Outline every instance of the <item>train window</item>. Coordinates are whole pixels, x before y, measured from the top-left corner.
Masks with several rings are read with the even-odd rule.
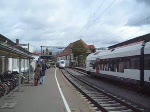
[[[104,70],[107,71],[109,70],[108,66],[108,62],[106,65],[105,63]]]
[[[95,60],[90,60],[90,67],[93,67],[95,63]]]
[[[101,62],[100,66],[100,70],[103,70],[103,64]]]
[[[150,55],[146,55],[144,59],[144,69],[146,70],[150,70]]]
[[[110,62],[112,63],[109,63],[109,67],[110,71],[114,71],[114,64],[115,66],[114,62]]]
[[[62,61],[59,63],[63,64],[66,62]]]
[[[119,66],[118,71],[120,72],[124,72],[124,62],[119,62]]]
[[[140,69],[140,57],[131,57],[131,68],[134,69]]]
[[[103,70],[103,60],[99,60],[101,61],[100,66],[100,70]]]

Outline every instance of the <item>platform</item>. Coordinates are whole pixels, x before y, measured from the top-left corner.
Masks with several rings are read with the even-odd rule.
[[[18,92],[17,89],[17,88],[8,94],[1,98],[0,99],[0,112],[70,112],[93,112],[95,111],[91,109],[90,105],[86,103],[86,102],[81,96],[63,76],[59,71],[60,70],[54,71],[56,70],[55,68],[51,68],[46,71],[46,81],[44,85],[35,86],[33,85],[33,81],[30,82],[30,84],[23,84],[22,87],[22,92]],[[62,93],[64,97],[64,99],[60,93],[60,89]],[[57,86],[60,85],[60,88]],[[65,98],[66,102],[64,100]],[[56,77],[55,75],[56,73]],[[68,108],[67,106],[68,104]]]

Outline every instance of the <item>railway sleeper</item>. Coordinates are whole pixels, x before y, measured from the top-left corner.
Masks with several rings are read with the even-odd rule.
[[[104,95],[98,95],[93,97],[102,98],[107,97]],[[109,98],[108,96],[107,98]]]
[[[115,101],[107,101],[95,100],[100,104],[109,104],[118,103]]]
[[[126,110],[128,109],[124,106],[121,106],[117,107],[104,107],[106,110],[111,111],[121,111],[122,112],[122,110]]]
[[[88,87],[88,89],[80,85],[85,92],[88,93],[90,92],[88,91],[95,91],[95,90],[91,88],[90,90]]]
[[[99,95],[104,95],[102,93],[92,92],[86,92],[86,94],[98,96]]]
[[[100,97],[104,97],[106,95],[100,94],[102,95],[94,94],[87,94],[90,96]]]
[[[127,109],[127,110],[115,111],[108,111],[111,112],[134,112],[130,109]]]
[[[94,100],[102,102],[106,102],[113,101],[112,99],[108,98],[106,99],[94,99]]]
[[[105,96],[90,96],[94,99],[111,99],[109,97]]]
[[[100,104],[104,107],[107,106],[108,108],[108,106],[112,107],[116,107],[121,106],[120,103],[116,103],[112,104]]]

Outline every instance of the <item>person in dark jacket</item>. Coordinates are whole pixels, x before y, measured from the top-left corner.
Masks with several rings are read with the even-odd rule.
[[[42,72],[40,80],[40,84],[44,84],[45,80],[45,75],[46,69],[47,67],[45,63],[42,63]]]
[[[34,79],[34,85],[37,86],[41,76],[42,71],[41,66],[42,65],[38,64],[34,72],[35,72]]]

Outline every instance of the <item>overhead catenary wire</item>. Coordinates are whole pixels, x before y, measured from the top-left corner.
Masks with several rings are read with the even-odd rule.
[[[98,19],[110,8],[116,0],[113,0],[108,6],[108,7],[104,9],[102,13],[94,20],[95,23],[96,19]]]
[[[98,18],[102,16],[105,11],[110,7],[111,7],[111,6],[115,1],[116,0],[112,1],[110,5],[97,17],[93,22],[95,22]],[[143,21],[147,20],[147,24],[148,24],[148,20],[150,17],[149,15],[148,17],[147,17],[136,23],[134,25],[141,23]],[[101,43],[105,43],[106,42],[107,44],[110,39],[108,38],[102,41],[101,42]]]
[[[143,24],[150,24],[148,20],[150,19],[150,16],[145,17],[144,19],[141,19],[141,20],[133,24],[131,24],[131,26],[137,26],[138,24],[140,25],[140,23],[142,23],[143,21],[146,21],[147,23],[143,23]],[[126,30],[124,29],[122,31],[119,31],[122,32],[124,34],[124,36],[128,37],[129,38],[131,35],[129,36],[129,34],[128,33],[126,33]],[[141,24],[142,25],[142,24]]]
[[[81,28],[77,34],[77,35],[75,36],[80,37],[79,35],[86,26],[89,26],[87,25],[91,22],[90,21],[96,14],[103,4],[105,0],[103,0],[100,4],[96,10],[95,12],[94,10],[94,13],[90,15],[86,24],[82,27]]]
[[[110,36],[110,37],[104,40],[102,40],[101,42],[98,42],[104,44],[104,43],[114,43],[115,44],[117,43],[117,41],[112,41],[112,39],[109,38],[112,38],[112,36]],[[150,19],[150,16],[149,16],[135,23],[134,25],[136,25],[144,21],[147,20],[147,24],[148,24],[148,19]],[[126,35],[128,36],[129,34],[126,33],[126,34],[124,34],[124,37]],[[123,40],[118,41],[119,42],[123,41]],[[107,35],[108,33],[106,33]],[[123,33],[125,30],[124,30]],[[112,41],[112,42],[111,41]]]
[[[83,30],[85,27],[87,30],[86,25],[88,27],[93,24],[96,20],[95,18],[94,21],[93,20],[90,24],[90,18],[87,23],[81,28],[77,36],[80,37],[80,35],[79,35]],[[97,19],[102,16],[112,5],[115,1],[116,0],[114,0],[108,5],[109,6],[105,8],[102,12],[97,18]],[[103,0],[100,5],[97,9],[93,14],[92,16],[93,18],[96,14],[96,13],[101,7],[104,2]],[[89,24],[91,25],[88,25]]]
[[[100,19],[99,18],[101,18],[102,15],[105,13],[113,4],[115,2],[115,0],[112,0],[112,2],[108,6],[108,7],[103,10],[103,12],[101,14],[96,17],[94,16],[96,15],[96,13],[93,13],[93,15],[91,17],[95,17],[95,19],[92,22],[90,21],[91,19],[89,19],[89,21],[84,25],[84,27],[81,28],[85,28],[88,27],[91,25],[95,22]],[[135,25],[141,23],[141,22],[146,21],[147,23],[148,24],[150,16],[147,17],[143,19],[133,25]],[[108,43],[109,40],[111,43],[112,39],[110,39],[110,38],[114,38],[111,36],[109,38],[106,38],[102,41],[100,43],[105,43],[105,42]],[[82,29],[82,31],[80,33],[84,30]],[[108,33],[106,32],[108,34]],[[120,42],[118,41],[118,42]],[[97,11],[97,10],[96,10]],[[147,21],[146,21],[147,20]],[[90,24],[90,25],[89,25]],[[89,25],[89,26],[88,25]],[[117,41],[116,41],[117,42]],[[113,42],[112,43],[113,43]]]
[[[105,0],[103,0],[99,6],[93,14],[92,13],[88,20],[88,21],[85,25],[85,26],[89,26],[87,25],[89,24],[91,19],[95,17],[97,12],[99,11],[97,10],[100,10]]]
[[[148,23],[148,19],[150,19],[150,16],[147,17],[139,21],[132,25],[136,25],[146,20],[147,20],[147,25]]]

